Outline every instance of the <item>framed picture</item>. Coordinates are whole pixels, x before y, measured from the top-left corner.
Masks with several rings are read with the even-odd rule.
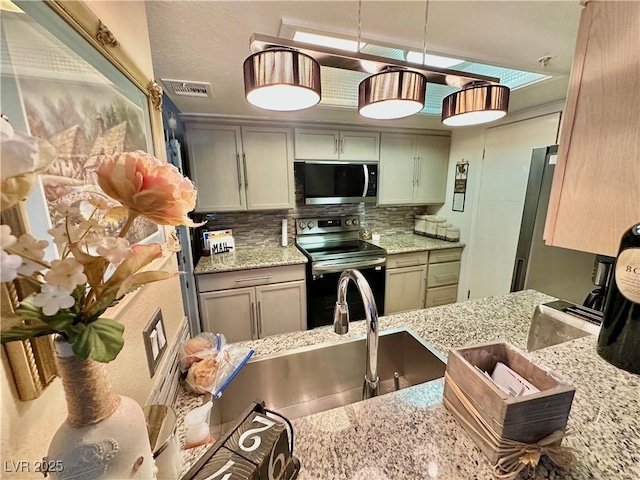
[[[60,224],[68,207],[80,205],[91,196],[99,196],[110,201],[97,184],[97,169],[105,156],[120,152],[143,150],[165,160],[161,113],[162,91],[153,80],[146,77],[124,51],[108,29],[83,1],[23,1],[3,2],[0,31],[2,48],[0,91],[2,110],[15,130],[45,139],[56,148],[57,158],[45,173],[39,176],[38,183],[24,203],[2,212],[2,222],[10,225],[14,234],[29,232],[37,238],[49,238],[47,230]],[[21,400],[35,399],[55,374],[50,337],[42,337],[26,341],[9,343],[4,346]],[[130,243],[163,242],[166,229],[139,217],[127,237]],[[3,314],[30,292],[19,281],[2,288]],[[49,260],[59,256],[52,241],[44,257]],[[119,232],[118,223],[109,228]]]

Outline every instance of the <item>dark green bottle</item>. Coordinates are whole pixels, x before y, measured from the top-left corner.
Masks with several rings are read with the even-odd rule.
[[[640,224],[635,224],[623,235],[606,301],[603,319],[603,324],[599,335],[597,351],[604,359],[615,366],[636,374],[640,374]]]

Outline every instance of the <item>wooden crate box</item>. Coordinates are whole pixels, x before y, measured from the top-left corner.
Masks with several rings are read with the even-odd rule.
[[[490,461],[495,464],[504,454],[503,438],[524,443],[534,443],[559,430],[565,430],[575,391],[573,386],[563,381],[548,371],[531,362],[524,353],[508,343],[489,343],[454,349],[449,352],[445,378],[444,398],[446,407],[450,410]],[[497,362],[502,362],[535,386],[540,392],[518,397],[510,397],[496,386],[492,380],[484,375],[483,370],[491,374]],[[498,434],[499,441],[487,441],[486,435],[478,434],[483,431],[479,423],[463,405],[454,392],[451,383],[455,383],[491,429]]]

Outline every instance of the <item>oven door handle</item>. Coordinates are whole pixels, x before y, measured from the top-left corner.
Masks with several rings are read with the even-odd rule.
[[[347,269],[351,269],[366,268],[384,265],[386,262],[386,257],[374,258],[376,259],[367,260],[359,262],[351,262],[327,265],[312,265],[312,274],[318,274],[327,273],[340,272]]]

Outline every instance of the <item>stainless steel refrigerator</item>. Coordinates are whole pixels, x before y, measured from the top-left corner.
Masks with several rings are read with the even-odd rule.
[[[548,246],[542,241],[557,153],[557,145],[533,149],[525,201],[511,287],[511,292],[526,289],[533,289],[581,305],[593,289],[592,274],[595,258],[593,254],[556,247]]]

